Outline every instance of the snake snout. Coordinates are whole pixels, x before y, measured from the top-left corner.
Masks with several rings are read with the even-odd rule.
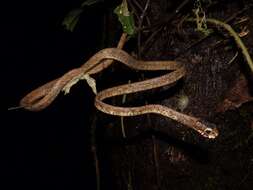
[[[204,135],[210,139],[213,139],[217,137],[218,135],[218,130],[215,128],[206,128],[203,135]]]

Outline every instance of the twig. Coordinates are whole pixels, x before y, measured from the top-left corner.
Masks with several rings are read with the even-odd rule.
[[[99,162],[97,154],[96,143],[96,136],[95,132],[96,126],[96,114],[94,114],[94,118],[91,127],[91,150],[93,154],[95,168],[96,174],[96,189],[99,190],[100,190],[101,186],[100,179],[100,175]],[[126,33],[122,33],[122,34],[119,41],[117,45],[117,48],[122,49],[127,40],[127,35]],[[113,62],[113,60],[108,60],[104,62],[104,66],[102,67],[95,67],[93,71],[93,73],[99,72],[100,70],[110,66]]]
[[[96,174],[96,189],[99,190],[100,190],[100,173],[98,157],[97,155],[96,142],[96,114],[95,115],[94,113],[92,122],[91,127],[91,151],[93,155],[94,161],[95,170]]]
[[[157,142],[155,135],[152,135],[153,151],[153,158],[155,170],[156,178],[157,186],[159,187],[156,189],[160,190],[161,186],[161,180],[160,173],[159,158],[158,149],[159,145],[158,147]],[[147,119],[149,126],[152,126],[152,121],[150,115],[151,114],[147,114]],[[148,104],[147,100],[145,103],[146,104]]]
[[[151,35],[146,41],[142,48],[141,49],[140,53],[143,53],[141,52],[145,51],[149,44],[152,40],[163,28],[164,23],[166,23],[172,20],[179,11],[180,13],[180,11],[188,2],[188,0],[183,1],[178,7],[177,7],[173,13],[163,20],[155,24],[150,26],[150,27],[143,28],[143,30],[154,30],[154,31]]]
[[[122,115],[120,118],[121,125],[121,129],[123,138],[126,138],[125,128],[124,123],[124,118]]]
[[[136,7],[137,6],[140,11],[143,12],[143,8],[141,6],[138,2],[136,3],[136,0],[133,0],[133,1],[135,4],[135,5],[132,3],[132,0],[128,0],[129,5],[131,9],[136,17],[138,21],[139,24],[140,20],[141,20],[137,10]],[[145,17],[145,21],[146,20],[148,26],[152,25],[151,24],[150,19],[147,17]],[[136,28],[137,32],[138,31],[142,30],[142,28]]]
[[[150,5],[150,0],[147,0],[144,8],[141,17],[140,15],[140,20],[141,18],[139,25],[139,27],[140,29],[143,23],[143,20],[146,14],[147,10]]]
[[[219,26],[220,26],[227,30],[229,33],[234,39],[239,48],[242,50],[242,54],[243,54],[252,72],[253,72],[253,62],[246,47],[239,36],[238,35],[230,25],[218,20],[214,19],[211,19],[209,18],[205,20],[208,22]],[[195,19],[189,18],[191,19],[187,19],[187,21],[196,21],[196,19]]]
[[[234,60],[235,60],[238,55],[238,50],[233,57],[228,63],[229,66]]]
[[[161,21],[154,24],[148,27],[143,28],[143,30],[155,30],[160,27],[164,25],[166,23],[170,22],[175,16],[175,15],[179,13],[183,7],[187,4],[189,0],[186,0],[184,1],[176,8],[174,12],[173,12],[169,15],[163,19]]]
[[[24,106],[13,106],[15,107],[11,107],[7,108],[7,112],[8,111],[16,110],[24,108]]]
[[[136,9],[131,0],[126,1],[128,2],[129,6],[131,11],[133,11],[133,13],[136,17],[139,23],[140,21],[140,17]]]
[[[133,2],[142,12],[143,10],[143,8],[142,7],[137,0],[133,0]]]
[[[246,47],[239,36],[238,35],[231,26],[221,21],[214,19],[206,19],[207,22],[217,25],[221,26],[229,32],[229,33],[234,39],[239,48],[241,48],[242,52],[242,53],[244,56],[252,72],[253,72],[253,62]]]
[[[113,62],[113,60],[104,60],[101,64],[96,66],[86,74],[90,74],[89,75],[95,74],[101,71],[110,66]],[[117,46],[118,49],[123,49],[123,47],[127,40],[127,33],[122,33],[122,34],[118,43]]]
[[[184,0],[177,8],[175,11],[175,13],[177,13],[190,1],[188,0]]]
[[[161,180],[160,173],[159,159],[158,152],[158,148],[157,141],[155,135],[152,135],[153,147],[153,152],[154,158],[153,156],[155,168],[156,178],[156,180],[158,188],[159,190],[161,187],[161,182],[160,178]]]
[[[146,12],[150,4],[150,0],[147,0],[144,8],[142,13],[140,17],[140,20],[138,28],[141,29],[143,22],[143,20],[146,14]],[[141,58],[141,31],[139,31],[138,34],[138,58]]]
[[[182,51],[178,53],[175,57],[176,58],[177,58],[183,54],[184,54],[197,45],[205,40],[209,37],[210,37],[211,32],[210,34],[203,37],[198,40],[192,44],[188,47],[186,48]],[[228,18],[224,20],[226,21],[223,22],[227,23],[231,22],[234,19],[239,15],[251,7],[249,6],[248,6],[237,12]],[[187,17],[190,15],[185,16]],[[183,19],[186,20],[188,19]]]
[[[122,116],[120,117],[121,125],[121,129],[123,138],[126,138],[126,135],[124,121],[124,117]],[[126,102],[127,94],[124,94],[122,98],[122,104],[124,104]],[[131,82],[131,80],[129,80],[128,83],[129,85]]]
[[[146,41],[142,47],[140,51],[140,53],[144,52],[146,50],[150,43],[153,39],[163,28],[164,27],[161,27],[158,29],[150,35],[150,36]]]

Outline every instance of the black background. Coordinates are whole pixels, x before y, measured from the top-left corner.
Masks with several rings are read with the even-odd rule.
[[[101,38],[103,15],[107,9],[101,4],[86,8],[75,31],[71,32],[65,30],[61,23],[66,15],[71,9],[79,7],[82,1],[70,1],[54,0],[30,1],[11,1],[1,6],[4,14],[2,25],[2,51],[4,59],[2,63],[3,69],[2,90],[4,112],[2,120],[3,125],[1,135],[2,146],[1,157],[1,173],[4,183],[0,183],[3,189],[95,189],[95,173],[92,155],[90,149],[90,121],[89,114],[93,107],[93,94],[87,85],[83,83],[72,89],[72,93],[66,96],[61,95],[49,108],[43,111],[34,113],[22,109],[6,111],[10,107],[17,106],[20,99],[27,93],[39,86],[62,75],[69,70],[79,66],[98,50]]]

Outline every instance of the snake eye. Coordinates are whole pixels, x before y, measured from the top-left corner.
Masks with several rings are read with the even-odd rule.
[[[206,128],[205,131],[205,135],[209,138],[213,139],[216,138],[217,135],[215,131],[211,128]]]

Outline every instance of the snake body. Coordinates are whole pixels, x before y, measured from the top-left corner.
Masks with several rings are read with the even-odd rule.
[[[74,79],[84,74],[93,74],[102,70],[109,65],[108,60],[115,60],[122,63],[127,66],[136,70],[154,71],[155,70],[164,70],[173,71],[164,75],[150,79],[135,83],[122,85],[106,89],[98,93],[95,99],[95,106],[101,111],[108,114],[120,116],[132,116],[150,113],[159,114],[177,121],[195,130],[203,136],[212,139],[218,137],[218,130],[212,126],[212,124],[204,122],[199,119],[176,111],[170,108],[156,104],[152,104],[136,107],[120,107],[107,104],[102,100],[120,95],[143,91],[160,87],[174,83],[186,75],[186,69],[181,63],[174,61],[145,61],[137,60],[124,51],[117,48],[108,48],[100,51],[94,55],[83,65],[79,68],[74,69],[68,72],[61,77],[50,82],[36,89],[27,95],[21,100],[20,105],[25,108],[32,111],[38,111],[44,109],[54,100],[64,87]]]

